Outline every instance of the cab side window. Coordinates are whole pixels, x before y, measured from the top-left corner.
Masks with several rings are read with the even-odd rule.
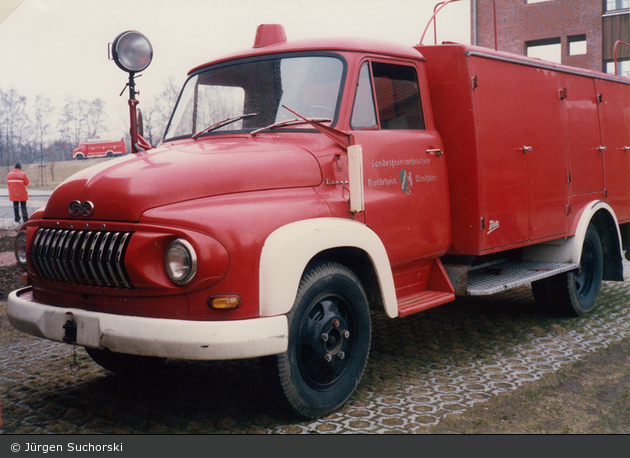
[[[353,129],[374,129],[378,128],[377,123],[375,108],[372,85],[371,81],[369,64],[365,63],[361,69],[355,97],[354,105],[350,124]]]
[[[351,128],[357,129],[410,130],[425,130],[425,125],[420,96],[417,75],[415,68],[411,66],[379,62],[370,62],[363,65],[360,73],[351,120]]]
[[[421,103],[417,75],[414,67],[378,62],[372,62],[372,68],[375,92],[381,129],[402,130],[425,130],[425,125]]]

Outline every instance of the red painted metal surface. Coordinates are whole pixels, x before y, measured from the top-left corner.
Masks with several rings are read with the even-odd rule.
[[[436,126],[445,142],[449,179],[452,222],[452,246],[450,252],[454,254],[481,255],[569,235],[576,211],[588,201],[602,199],[611,204],[622,221],[627,221],[630,174],[624,145],[628,142],[628,102],[630,98],[630,81],[606,75],[480,48],[452,44],[416,47],[425,56]],[[607,155],[610,149],[616,149],[616,155]]]
[[[29,271],[37,301],[116,313],[198,320],[226,320],[258,316],[259,258],[266,239],[275,230],[295,221],[324,217],[360,220],[376,233],[386,249],[398,293],[406,298],[401,316],[452,300],[454,295],[439,258],[445,254],[482,255],[569,236],[580,208],[595,199],[607,200],[622,221],[630,221],[630,85],[628,81],[486,49],[453,44],[412,47],[361,40],[310,40],[289,43],[274,25],[261,28],[254,48],[214,62],[224,64],[231,59],[260,58],[263,54],[335,53],[344,64],[341,93],[334,125],[316,130],[309,126],[262,131],[253,136],[246,131],[216,132],[196,138],[178,138],[152,150],[86,169],[57,188],[43,211],[36,212],[28,225],[30,244],[36,227],[133,232],[124,263],[134,288],[130,290],[66,284],[39,278],[32,266]],[[199,262],[197,279],[183,287],[173,285],[164,272],[162,256],[167,245],[180,236],[196,246]],[[362,145],[365,211],[354,215],[349,208],[348,163],[345,149],[349,144]],[[353,118],[362,68],[372,72],[372,83],[361,95],[377,101],[377,108]],[[395,95],[402,89],[376,73],[379,67],[395,66],[414,76],[402,80],[418,94]],[[209,295],[238,295],[244,304],[235,311],[213,311],[205,304]],[[74,200],[93,203],[93,213],[77,220],[68,215],[68,204]],[[417,96],[419,108],[394,104],[396,96],[400,102]],[[192,69],[191,74],[201,72],[212,63]]]

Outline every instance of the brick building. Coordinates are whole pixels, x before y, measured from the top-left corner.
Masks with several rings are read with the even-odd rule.
[[[499,50],[537,57],[573,66],[599,71],[614,73],[614,45],[617,40],[630,44],[630,0],[471,0],[471,42],[480,46],[495,48],[494,23],[496,6],[496,43]],[[630,46],[618,45],[617,50],[618,73],[630,77]]]

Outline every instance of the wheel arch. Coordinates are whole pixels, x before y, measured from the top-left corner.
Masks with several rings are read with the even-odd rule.
[[[575,220],[573,232],[574,235],[566,238],[527,247],[524,252],[524,257],[532,260],[579,263],[581,258],[583,245],[588,227],[592,223],[596,228],[602,244],[604,266],[603,267],[603,280],[623,281],[623,275],[621,235],[617,218],[613,209],[604,201],[592,201],[581,209],[579,215]]]
[[[383,306],[388,316],[395,318],[398,314],[397,303],[392,273],[385,247],[380,239],[373,231],[363,224],[355,221],[338,218],[317,218],[290,223],[273,231],[266,240],[261,253],[259,272],[259,304],[261,316],[272,316],[286,313],[292,308],[302,276],[309,265],[319,261],[335,261],[352,269],[360,279],[371,303]]]

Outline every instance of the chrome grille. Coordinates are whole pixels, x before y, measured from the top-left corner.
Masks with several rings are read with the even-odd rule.
[[[83,285],[123,288],[133,288],[124,267],[124,254],[132,232],[97,231],[62,229],[40,228],[36,234],[30,252],[32,262],[39,276],[50,280]]]

